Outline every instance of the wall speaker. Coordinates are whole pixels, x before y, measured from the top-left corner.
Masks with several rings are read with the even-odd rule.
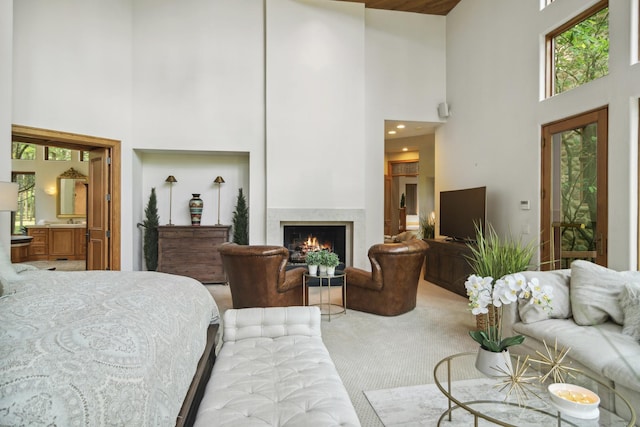
[[[438,114],[441,118],[445,118],[449,117],[450,113],[448,104],[445,101],[444,103],[440,103],[438,106]]]

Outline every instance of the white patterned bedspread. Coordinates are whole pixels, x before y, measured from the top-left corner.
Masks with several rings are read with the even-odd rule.
[[[22,281],[12,283],[0,299],[0,425],[21,426],[173,426],[205,346],[207,325],[219,322],[218,309],[208,290],[198,281],[185,277],[153,272],[119,272],[115,271],[61,272],[39,270],[20,273]]]

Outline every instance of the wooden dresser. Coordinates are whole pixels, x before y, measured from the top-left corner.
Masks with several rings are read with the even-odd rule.
[[[203,283],[221,283],[226,281],[225,275],[220,255],[217,249],[219,245],[229,240],[230,226],[225,225],[207,226],[171,226],[158,226],[158,266],[157,271],[191,277]]]
[[[472,253],[468,246],[464,243],[456,242],[451,242],[438,239],[427,239],[426,241],[429,245],[425,259],[424,279],[430,282],[456,293],[462,296],[467,297],[466,291],[464,283],[472,271],[467,259]]]

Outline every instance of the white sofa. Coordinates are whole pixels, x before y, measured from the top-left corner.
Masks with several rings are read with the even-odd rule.
[[[360,425],[356,412],[321,337],[321,317],[319,307],[275,307],[265,308],[229,309],[224,313],[222,344],[196,417],[195,426],[354,426]]]
[[[519,334],[526,336],[524,343],[510,348],[512,353],[536,356],[536,351],[546,354],[544,342],[552,349],[557,339],[558,348],[569,347],[568,361],[571,367],[580,369],[615,389],[627,399],[638,414],[640,407],[640,272],[617,272],[586,261],[574,261],[569,269],[545,272],[527,271],[523,273],[528,280],[537,277],[541,285],[552,285],[554,294],[552,302],[553,310],[550,314],[523,301],[505,306],[503,316],[503,337]],[[603,404],[628,420],[629,414],[622,402],[615,401],[602,391]]]

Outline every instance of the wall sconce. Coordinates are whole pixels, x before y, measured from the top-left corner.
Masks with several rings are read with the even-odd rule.
[[[177,182],[176,178],[172,175],[170,175],[166,178],[165,182],[169,183],[170,189],[169,217],[169,221],[168,225],[173,225],[172,222],[172,214],[171,216],[172,210],[172,190],[173,184]]]
[[[18,211],[18,189],[19,187],[17,183],[9,182],[0,182],[0,211]]]
[[[217,225],[221,225],[220,220],[220,188],[221,184],[225,182],[223,178],[221,176],[217,176],[214,181],[214,183],[218,184],[218,210]]]
[[[46,194],[50,196],[54,196],[55,195],[57,191],[55,186],[51,186],[44,188],[45,195]]]

